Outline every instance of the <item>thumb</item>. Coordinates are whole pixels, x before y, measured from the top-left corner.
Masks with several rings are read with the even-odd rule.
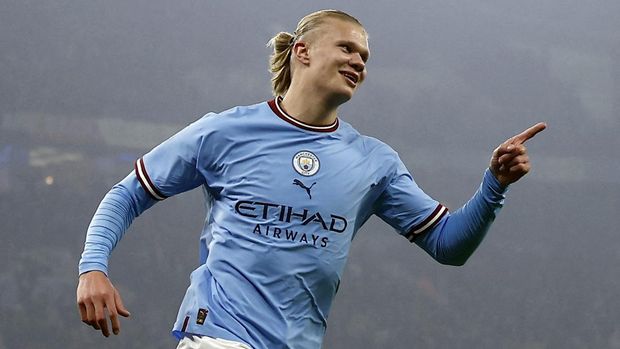
[[[124,305],[121,297],[118,291],[115,288],[114,294],[114,298],[116,306],[118,312],[121,316],[128,317],[132,314],[126,309]]]

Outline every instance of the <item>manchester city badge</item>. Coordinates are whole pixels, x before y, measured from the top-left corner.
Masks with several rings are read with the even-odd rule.
[[[293,167],[299,175],[308,176],[312,176],[318,172],[320,165],[318,157],[310,151],[299,151],[293,158]]]

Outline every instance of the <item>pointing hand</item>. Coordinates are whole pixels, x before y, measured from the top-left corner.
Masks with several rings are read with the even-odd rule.
[[[494,151],[491,159],[489,168],[501,185],[505,187],[515,182],[528,173],[531,167],[527,153],[527,149],[524,143],[528,140],[532,138],[538,133],[544,130],[548,126],[544,123],[540,122],[522,132],[510,138],[497,147]]]

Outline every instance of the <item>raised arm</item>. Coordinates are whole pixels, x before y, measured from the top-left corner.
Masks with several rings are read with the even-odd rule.
[[[463,265],[473,253],[483,239],[503,204],[507,187],[521,178],[528,173],[531,167],[524,143],[546,128],[545,123],[539,123],[508,139],[495,149],[491,159],[489,168],[486,172],[481,185],[474,195],[466,204],[456,211],[447,215],[431,230],[422,236],[416,237],[415,242],[441,263],[452,265]]]

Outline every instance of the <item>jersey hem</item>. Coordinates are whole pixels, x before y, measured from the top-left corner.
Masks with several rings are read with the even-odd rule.
[[[229,333],[224,331],[220,331],[216,333],[212,333],[206,334],[192,332],[179,330],[172,330],[171,335],[178,340],[180,340],[186,337],[196,336],[201,337],[207,337],[229,341],[238,343],[246,346],[250,348],[254,348],[246,342],[234,336]]]

